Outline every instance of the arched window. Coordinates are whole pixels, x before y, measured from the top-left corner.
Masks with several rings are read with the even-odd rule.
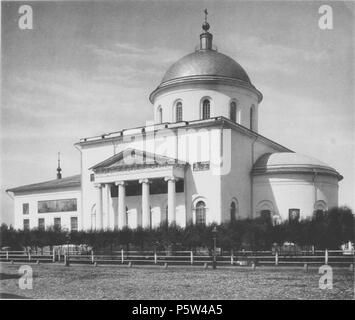
[[[241,124],[241,108],[238,104],[237,106],[236,115],[236,122],[239,124]]]
[[[263,209],[265,210],[261,210],[260,213],[261,218],[265,219],[266,220],[270,220],[270,222],[272,218],[271,214],[271,210],[267,209]]]
[[[254,118],[254,104],[250,109],[250,130],[254,130],[253,124]]]
[[[182,102],[179,102],[176,104],[175,115],[176,122],[181,122],[183,119],[183,115]]]
[[[157,110],[157,113],[158,123],[162,123],[163,121],[163,115],[162,108],[160,105]]]
[[[230,214],[231,222],[234,222],[236,219],[236,213],[237,209],[236,211],[237,207],[236,209],[236,203],[233,201],[230,206]]]
[[[234,122],[238,121],[237,120],[237,106],[235,101],[232,101],[230,104],[230,116],[229,114],[230,120],[232,120]]]
[[[203,100],[202,109],[202,119],[209,119],[210,117],[210,101],[209,99],[205,99]]]
[[[273,222],[274,220],[275,212],[274,207],[271,201],[267,200],[264,200],[260,202],[259,203],[257,206],[257,213],[259,213],[259,215],[263,220]]]
[[[314,208],[314,215],[319,218],[323,216],[327,209],[327,205],[326,205],[325,201],[321,200],[319,200],[315,203]]]
[[[199,201],[196,205],[195,214],[196,212],[196,224],[206,225],[206,206],[204,202],[203,201]]]

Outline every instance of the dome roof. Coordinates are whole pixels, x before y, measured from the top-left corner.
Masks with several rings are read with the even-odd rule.
[[[162,83],[175,79],[180,78],[194,76],[216,76],[236,79],[242,81],[251,85],[250,79],[244,69],[235,61],[231,58],[214,50],[199,50],[185,56],[173,64],[167,71],[162,79]]]
[[[249,89],[257,95],[259,103],[262,99],[262,94],[252,84],[245,70],[236,61],[224,54],[220,53],[213,49],[212,40],[213,36],[208,31],[209,25],[206,20],[202,27],[204,31],[200,36],[200,48],[194,52],[183,57],[176,62],[167,70],[160,84],[150,95],[150,101],[153,103],[155,95],[166,88],[170,88],[174,86],[197,83],[209,83],[225,84]]]
[[[282,152],[280,153],[267,153],[258,158],[253,167],[252,171],[254,175],[269,173],[291,172],[306,173],[315,173],[335,175],[340,181],[343,178],[336,170],[323,162],[319,160],[312,157],[296,153],[288,152]]]

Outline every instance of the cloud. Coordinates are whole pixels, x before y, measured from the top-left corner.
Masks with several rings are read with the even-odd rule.
[[[119,66],[120,75],[133,75],[137,78],[142,75],[146,75],[162,77],[167,68],[173,63],[184,55],[184,52],[177,50],[156,46],[148,48],[143,48],[131,43],[117,43],[105,48],[91,44],[87,46],[88,50],[96,57],[100,67],[107,71],[110,67],[114,71],[116,66]]]
[[[329,59],[329,54],[326,50],[320,51],[314,51],[310,49],[296,48],[279,44],[273,44],[258,37],[254,36],[242,36],[236,41],[235,35],[227,35],[223,40],[222,44],[224,48],[228,48],[228,52],[238,56],[243,62],[247,69],[257,73],[264,74],[270,72],[277,72],[288,76],[298,74],[301,69],[307,68],[307,66],[314,64],[320,64]]]

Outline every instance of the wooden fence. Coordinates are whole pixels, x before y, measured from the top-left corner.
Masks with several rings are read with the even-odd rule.
[[[212,263],[212,256],[206,252],[180,251],[168,252],[170,251],[113,251],[109,253],[89,251],[68,251],[62,248],[58,248],[51,251],[32,252],[30,251],[0,251],[0,262],[21,262],[44,263],[65,262],[67,259],[70,263],[83,264],[111,264],[162,265],[166,264],[173,265],[208,265]],[[316,250],[312,252],[306,251],[301,251],[296,253],[282,253],[271,251],[241,251],[221,252],[216,255],[217,266],[235,266],[262,265],[287,266],[322,265],[326,264],[334,266],[341,266],[346,267],[354,265],[354,252],[345,254],[342,250]]]

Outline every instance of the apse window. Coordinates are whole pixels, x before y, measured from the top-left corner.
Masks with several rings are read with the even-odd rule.
[[[22,207],[23,211],[23,214],[29,214],[29,203],[23,203]]]
[[[289,221],[299,221],[300,219],[300,209],[298,209],[292,208],[294,209],[289,209]]]

